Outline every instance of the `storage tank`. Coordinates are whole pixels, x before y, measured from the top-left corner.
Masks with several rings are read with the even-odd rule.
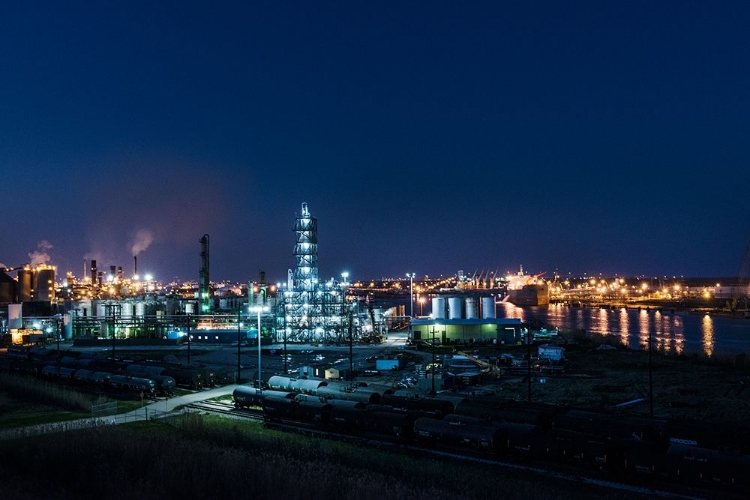
[[[32,270],[28,268],[25,268],[18,271],[18,296],[19,302],[31,301],[33,296],[33,281]]]
[[[487,319],[496,318],[496,313],[494,297],[488,296],[490,297],[482,297],[482,318]]]
[[[433,319],[445,319],[445,299],[441,297],[434,297],[432,300],[432,315]]]
[[[461,319],[462,315],[462,301],[460,297],[450,297],[448,300],[448,319]]]
[[[52,301],[55,296],[55,267],[44,265],[36,266],[34,280],[35,284],[34,289],[34,300],[43,301]]]
[[[465,300],[466,306],[466,319],[477,319],[477,305],[476,298],[470,297]]]
[[[123,302],[122,305],[121,312],[121,316],[124,317],[132,317],[133,313],[133,304],[129,302]]]
[[[146,306],[145,302],[140,301],[135,303],[135,316],[138,317],[142,317],[146,315]]]

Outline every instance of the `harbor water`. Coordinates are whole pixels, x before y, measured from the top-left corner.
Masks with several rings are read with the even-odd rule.
[[[552,304],[542,307],[520,307],[506,302],[497,304],[498,317],[517,318],[527,324],[558,328],[562,330],[584,330],[588,333],[619,337],[622,343],[633,349],[647,349],[649,336],[654,340],[654,348],[667,352],[679,354],[701,353],[708,356],[735,355],[750,352],[750,319],[693,313],[685,311],[627,308],[614,309],[593,307],[576,307],[560,304]]]

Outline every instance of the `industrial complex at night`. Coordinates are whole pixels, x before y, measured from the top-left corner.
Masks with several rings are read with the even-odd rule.
[[[368,284],[349,282],[347,272],[338,279],[319,278],[317,220],[304,202],[293,224],[295,268],[288,270],[287,281],[268,284],[262,271],[258,280],[240,284],[214,283],[210,281],[210,237],[207,233],[200,238],[198,282],[164,285],[138,273],[138,262],[135,256],[132,276],[127,276],[122,266],[97,267],[97,261],[85,262],[82,279],[69,274],[59,283],[52,265],[23,266],[0,273],[0,302],[3,333],[17,343],[25,339],[54,338],[79,341],[113,339],[130,341],[157,340],[186,341],[189,333],[191,342],[225,343],[238,339],[255,341],[260,334],[262,343],[339,343],[349,341],[376,342],[392,329],[402,329],[413,322],[413,341],[436,335],[443,341],[513,341],[518,335],[518,321],[496,318],[496,301],[500,298],[498,284],[488,278],[470,279],[459,273],[457,279],[432,281],[428,279],[418,280],[415,290],[413,273],[409,278]],[[424,316],[424,303],[428,300],[430,313]],[[17,280],[8,275],[11,271],[18,271]],[[419,314],[413,308],[418,304]]]
[[[96,260],[84,261],[84,273],[81,279],[69,274],[59,281],[54,266],[47,264],[18,266],[0,272],[0,327],[10,343],[55,339],[86,341],[112,339],[131,341],[152,340],[189,341],[203,343],[224,343],[239,339],[255,342],[259,334],[262,343],[307,343],[376,342],[391,330],[408,327],[413,342],[434,337],[442,342],[516,342],[519,337],[519,320],[496,317],[497,304],[505,300],[521,306],[541,306],[553,301],[570,303],[637,304],[645,300],[651,302],[708,304],[731,302],[738,308],[747,308],[747,283],[720,283],[710,279],[699,280],[640,278],[563,278],[543,279],[541,274],[530,276],[521,271],[503,276],[485,270],[469,276],[462,271],[447,279],[418,278],[415,286],[415,273],[391,280],[350,282],[346,272],[339,278],[320,279],[318,267],[318,222],[304,202],[293,224],[295,268],[288,270],[286,282],[268,283],[262,271],[257,280],[244,283],[217,283],[210,280],[210,238],[207,233],[196,241],[200,244],[198,282],[164,284],[139,274],[136,256],[131,277],[119,266],[98,267]],[[17,271],[15,280],[9,273]]]

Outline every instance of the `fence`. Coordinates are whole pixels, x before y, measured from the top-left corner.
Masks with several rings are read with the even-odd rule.
[[[92,428],[104,428],[109,426],[147,420],[163,419],[167,417],[179,419],[189,412],[185,408],[178,412],[172,412],[156,410],[152,408],[145,407],[130,412],[117,415],[113,414],[83,419],[34,425],[11,429],[0,430],[0,441],[5,440],[23,438],[48,434]],[[113,402],[100,405],[92,405],[92,414],[95,410],[93,406],[109,408],[97,408],[96,411],[110,411],[112,405],[116,408],[117,403]],[[172,421],[167,421],[172,425]]]
[[[91,417],[96,418],[111,415],[117,414],[117,401],[111,401],[104,403],[91,405]]]

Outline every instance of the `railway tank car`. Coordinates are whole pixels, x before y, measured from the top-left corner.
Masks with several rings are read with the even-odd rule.
[[[369,405],[365,406],[360,403],[355,403],[355,405],[337,404],[335,400],[331,400],[331,407],[329,411],[329,425],[332,430],[348,433],[355,432],[389,436],[401,439],[408,439],[412,436],[415,417],[410,414],[403,412],[373,411]]]
[[[316,394],[319,389],[328,385],[327,381],[316,379],[294,378],[276,375],[271,377],[268,382],[268,387],[273,390],[276,390],[309,394]]]
[[[152,399],[155,398],[156,392],[156,383],[151,379],[136,377],[125,375],[112,375],[109,379],[109,385],[116,390],[140,392],[144,397]]]
[[[297,394],[294,398],[271,396],[262,397],[262,406],[264,417],[267,421],[276,422],[288,421],[303,422],[320,427],[324,427],[328,425],[331,405],[322,401],[318,398],[311,398],[301,397]]]
[[[62,381],[69,381],[73,380],[73,377],[76,370],[73,368],[63,366],[47,365],[42,368],[41,374],[44,378]]]
[[[435,411],[442,415],[453,413],[454,409],[454,403],[450,401],[432,398],[423,398],[411,397],[393,394],[383,394],[380,399],[380,404],[384,405],[391,406],[395,409],[412,410]]]
[[[317,396],[328,399],[335,399],[359,402],[366,404],[378,404],[381,398],[381,394],[377,392],[367,390],[363,388],[357,388],[350,390],[341,390],[340,388],[327,386],[324,386],[317,389],[316,394]]]
[[[680,478],[690,484],[709,484],[735,488],[750,489],[750,455],[726,452],[694,446],[679,444],[672,444],[667,451],[666,458],[659,471],[664,475]]]
[[[265,397],[294,398],[295,393],[291,392],[268,390],[260,391],[255,387],[248,385],[240,385],[235,388],[232,394],[235,407],[239,408],[262,407],[262,402]]]

